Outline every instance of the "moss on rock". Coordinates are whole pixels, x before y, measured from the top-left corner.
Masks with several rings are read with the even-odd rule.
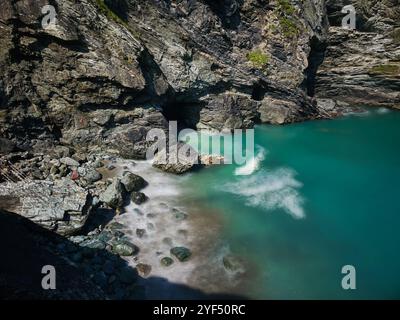
[[[256,51],[249,52],[246,57],[247,57],[248,61],[252,63],[255,67],[260,68],[265,68],[268,63],[269,59],[269,56],[261,51],[262,50],[254,50]]]

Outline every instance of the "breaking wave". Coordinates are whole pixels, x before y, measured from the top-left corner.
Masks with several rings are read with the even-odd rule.
[[[234,182],[228,183],[222,186],[224,191],[237,195],[241,197],[245,198],[245,204],[249,206],[258,207],[270,210],[282,209],[297,219],[305,218],[305,214],[303,206],[304,200],[299,191],[303,184],[294,178],[296,173],[293,170],[284,168],[271,171],[263,170],[254,175],[241,178]]]
[[[258,150],[257,155],[250,160],[244,165],[240,167],[235,169],[235,175],[240,176],[244,176],[253,174],[255,171],[259,169],[261,162],[265,159],[266,153],[267,153],[265,149],[260,146],[258,146]]]

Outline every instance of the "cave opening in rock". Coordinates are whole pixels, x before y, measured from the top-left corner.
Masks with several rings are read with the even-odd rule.
[[[252,99],[257,101],[261,101],[264,99],[266,92],[266,90],[263,84],[264,83],[258,82],[253,86],[252,95]]]
[[[178,125],[178,131],[186,128],[195,129],[200,119],[200,111],[203,107],[203,103],[196,101],[180,101],[176,99],[173,99],[167,102],[163,108],[163,114],[168,121],[177,121]]]

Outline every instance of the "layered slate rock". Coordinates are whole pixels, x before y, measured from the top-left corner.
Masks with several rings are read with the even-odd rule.
[[[10,140],[0,149],[9,150],[10,148],[44,150],[59,142],[79,148],[95,146],[114,151],[124,157],[144,158],[146,132],[155,127],[165,128],[165,119],[157,107],[156,95],[152,91],[155,86],[168,88],[167,83],[163,84],[162,77],[153,76],[152,62],[146,49],[119,19],[113,19],[110,15],[99,8],[96,1],[87,0],[79,1],[61,1],[31,0],[17,1],[5,0],[1,2],[0,23],[0,38],[2,45],[0,52],[0,124],[0,136]],[[57,11],[57,23],[48,28],[41,28],[42,7],[49,4],[54,5]]]
[[[24,0],[20,1],[2,0],[0,16],[0,38],[2,45],[0,52],[0,123],[1,151],[17,149],[47,150],[58,143],[83,149],[95,147],[128,158],[144,158],[150,143],[146,139],[147,133],[153,128],[167,129],[167,120],[176,118],[191,127],[204,127],[221,130],[249,127],[260,120],[259,112],[260,102],[269,97],[292,101],[288,108],[305,110],[305,117],[314,118],[318,116],[317,110],[303,91],[304,72],[308,65],[311,38],[323,39],[325,35],[324,2],[306,3],[290,2],[286,7],[279,1],[205,1],[119,1],[117,5],[114,1],[93,0],[71,1]],[[54,5],[57,11],[57,23],[48,28],[41,27],[42,7],[47,4]],[[286,17],[294,25],[288,33],[281,17]],[[290,122],[300,120],[294,116],[284,120]]]
[[[22,181],[15,183],[6,183],[0,184],[0,208],[18,214],[27,218],[47,229],[54,231],[62,235],[71,235],[81,230],[84,226],[88,216],[91,207],[92,199],[89,193],[69,179],[64,178],[53,181],[42,180],[32,181]]]
[[[341,9],[347,3],[343,1],[328,1],[327,8],[331,26],[329,30],[327,41],[327,48],[324,54],[324,59],[316,75],[316,82],[315,93],[318,98],[331,99],[336,103],[400,108],[400,28],[398,24],[400,17],[400,7],[397,0],[379,1],[360,1],[353,1],[356,12],[356,30],[346,30],[341,27],[341,20],[343,16]],[[322,105],[327,106],[326,100]]]

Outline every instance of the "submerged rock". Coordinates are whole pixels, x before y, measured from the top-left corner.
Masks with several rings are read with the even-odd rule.
[[[144,193],[140,192],[132,192],[131,196],[131,200],[136,204],[139,205],[143,203],[148,199],[146,195]]]
[[[144,214],[140,209],[136,208],[134,208],[133,211],[140,216],[143,216]]]
[[[170,253],[177,258],[180,262],[184,262],[189,260],[192,254],[190,250],[188,248],[184,247],[175,247],[170,250]]]
[[[154,224],[149,222],[150,223],[146,223],[148,224],[146,225],[149,231],[150,230],[155,230],[155,228]]]
[[[124,186],[127,192],[133,192],[133,191],[137,192],[144,188],[146,185],[146,181],[140,176],[132,173],[128,171],[125,171],[121,180],[121,182]]]
[[[139,238],[143,238],[146,234],[146,230],[144,229],[138,229],[140,228],[136,229],[136,234],[138,237]]]
[[[167,267],[173,264],[174,262],[172,258],[168,257],[163,257],[160,261],[161,265],[165,267]]]
[[[243,263],[240,258],[230,254],[223,257],[223,261],[222,261],[224,266],[228,271],[235,272],[242,270],[243,270]]]
[[[173,240],[169,237],[164,237],[166,238],[163,238],[162,242],[167,245],[170,246],[174,245],[173,244]]]
[[[185,213],[179,210],[180,209],[173,208],[172,211],[174,217],[177,221],[181,221],[187,219],[188,215]]]

